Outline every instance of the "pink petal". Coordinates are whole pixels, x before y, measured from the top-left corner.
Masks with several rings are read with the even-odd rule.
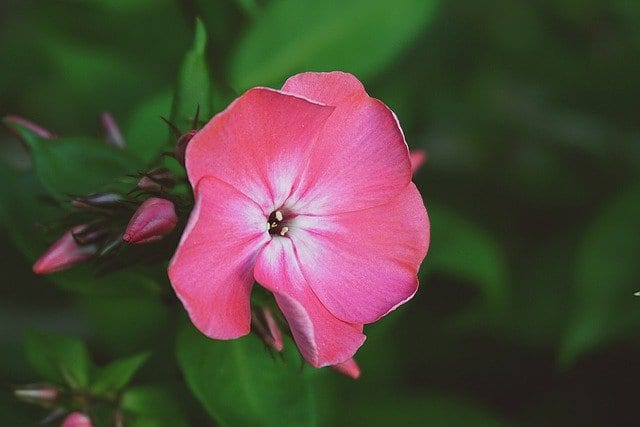
[[[320,302],[311,289],[302,275],[290,239],[276,236],[262,250],[258,256],[255,268],[255,278],[260,284],[273,291],[276,300],[287,320],[295,340],[304,358],[314,367],[333,365],[349,359],[363,343],[366,337],[362,334],[362,326],[343,322],[333,316]]]
[[[429,222],[422,199],[414,184],[410,183],[399,195],[387,204],[364,210],[330,216],[298,216],[289,228],[288,236],[293,242],[303,274],[322,304],[334,315],[345,322],[365,324],[375,321],[412,297],[418,288],[417,273],[420,265],[426,254],[429,242]]]
[[[426,152],[423,150],[410,150],[410,154],[411,170],[414,175],[421,167],[426,160],[427,156]]]
[[[361,371],[359,366],[355,360],[352,358],[344,362],[331,366],[335,370],[353,379],[357,379],[361,376]]]
[[[194,325],[208,337],[220,339],[230,339],[248,334],[250,329],[250,293],[253,282],[253,267],[258,250],[269,240],[265,218],[259,206],[230,185],[211,177],[204,177],[195,189],[195,205],[177,250],[169,266],[168,272],[173,288],[183,303]]]
[[[333,108],[306,100],[299,97],[264,88],[253,88],[236,100],[223,112],[217,115],[191,139],[186,152],[186,166],[191,184],[195,185],[203,176],[214,176],[228,183],[258,203],[267,215],[280,206],[289,194],[308,158],[308,153]]]
[[[291,77],[282,89],[336,106],[335,111],[327,121],[319,139],[315,144],[307,167],[292,197],[290,206],[293,211],[314,215],[354,211],[384,204],[401,192],[411,180],[411,171],[408,150],[402,131],[394,114],[381,102],[368,96],[359,81],[352,75],[340,72],[325,73],[306,73]]]
[[[298,74],[291,77],[283,84],[282,91],[304,97],[327,105],[335,106],[348,100],[353,97],[358,97],[367,96],[364,86],[354,75],[339,71],[331,72],[307,72]]]

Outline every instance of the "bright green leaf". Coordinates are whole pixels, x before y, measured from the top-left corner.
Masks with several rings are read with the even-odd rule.
[[[141,354],[119,359],[112,362],[106,366],[99,369],[92,382],[91,389],[97,395],[112,394],[123,388],[131,380],[135,373],[139,370],[149,357],[151,353],[141,353]]]
[[[73,388],[85,388],[89,382],[89,374],[91,367],[91,362],[85,345],[77,339],[56,334],[31,331],[26,335],[26,352],[27,358],[35,371],[45,379],[59,384],[66,383]]]
[[[628,336],[636,336],[640,328],[640,301],[633,294],[640,289],[640,266],[638,259],[640,248],[640,186],[635,186],[611,201],[589,227],[577,257],[575,281],[574,305],[570,322],[562,344],[559,358],[560,364],[566,366],[574,362],[577,357],[605,342]]]
[[[304,2],[296,0],[276,0],[266,6],[236,50],[236,54],[231,61],[230,70],[232,83],[238,91],[257,85],[268,85],[281,83],[283,79],[297,72],[341,70],[354,73],[364,80],[379,72],[404,51],[411,42],[424,28],[432,16],[438,0],[398,0],[392,3],[355,0]]]
[[[293,342],[287,340],[283,355],[269,355],[262,343],[253,335],[231,341],[210,340],[190,327],[183,330],[177,340],[177,354],[179,363],[191,390],[220,425],[228,426],[275,426],[292,425],[309,426],[315,424],[314,405],[311,394],[309,380],[301,369],[301,360]]]
[[[190,50],[186,53],[181,66],[174,95],[171,113],[171,121],[181,129],[189,129],[199,107],[199,116],[204,119],[208,119],[211,113],[211,83],[206,58],[207,32],[201,20],[197,18],[193,44]]]
[[[127,425],[135,427],[179,427],[188,425],[184,415],[177,403],[178,399],[174,397],[166,390],[160,387],[143,386],[129,389],[123,393],[121,400],[121,406],[126,412]]]
[[[473,223],[449,209],[432,203],[428,207],[431,224],[431,232],[430,249],[424,267],[426,271],[441,272],[477,285],[489,306],[496,309],[503,309],[509,297],[507,278],[508,274],[505,255],[502,249],[493,237]]]
[[[151,161],[159,157],[163,151],[169,151],[173,148],[168,145],[168,130],[167,126],[161,119],[161,117],[169,118],[171,110],[172,98],[170,91],[166,91],[158,94],[146,100],[136,108],[131,115],[125,132],[127,144],[127,149],[134,153],[146,163]]]

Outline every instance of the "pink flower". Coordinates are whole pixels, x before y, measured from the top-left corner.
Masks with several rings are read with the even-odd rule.
[[[73,235],[85,231],[86,225],[79,225],[66,232],[61,238],[48,248],[45,252],[34,264],[32,268],[35,274],[48,274],[63,270],[87,260],[97,252],[97,245],[93,244],[87,244],[79,245]]]
[[[141,244],[148,243],[160,240],[174,229],[177,223],[177,218],[173,203],[168,200],[160,198],[149,198],[143,202],[133,215],[127,227],[123,236],[123,240],[130,244]]]
[[[100,117],[100,119],[103,129],[105,135],[105,139],[107,143],[121,149],[124,149],[126,145],[124,138],[117,123],[111,114],[107,112],[103,112]]]
[[[252,323],[255,331],[261,338],[266,345],[279,352],[283,350],[283,341],[281,332],[271,310],[267,307],[262,307],[259,312],[255,313],[252,318]]]
[[[8,115],[3,120],[4,124],[8,126],[9,129],[17,135],[20,136],[20,133],[17,131],[16,126],[20,126],[27,129],[38,136],[42,138],[48,139],[52,139],[55,137],[53,133],[46,129],[26,119],[19,116],[13,115]]]
[[[408,149],[395,115],[381,102],[369,97],[360,82],[352,75],[340,72],[304,73],[291,77],[280,91],[266,88],[252,88],[214,118],[191,139],[186,152],[186,167],[196,202],[168,272],[174,288],[197,328],[211,338],[230,339],[247,334],[250,329],[250,295],[254,280],[274,294],[304,358],[316,368],[348,361],[364,341],[363,324],[372,323],[411,298],[418,288],[417,271],[426,254],[429,240],[429,221],[420,195],[412,181]]]
[[[414,150],[410,152],[410,156],[411,168],[413,174],[415,174],[421,167],[427,158],[427,153],[423,150]]]
[[[92,427],[93,425],[89,417],[82,413],[78,412],[73,412],[66,417],[61,427]]]

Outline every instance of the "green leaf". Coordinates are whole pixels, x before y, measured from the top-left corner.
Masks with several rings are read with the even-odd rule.
[[[640,253],[640,205],[640,185],[637,185],[612,200],[587,229],[576,263],[574,306],[568,328],[564,337],[559,356],[559,363],[566,367],[572,363],[580,356],[604,343],[628,336],[636,336],[640,328],[640,300],[633,295],[640,287],[640,265],[637,258]]]
[[[102,395],[107,395],[115,393],[127,385],[134,375],[142,366],[146,362],[151,354],[147,352],[116,360],[98,370],[91,385],[91,389],[95,394]]]
[[[86,138],[60,138],[53,140],[41,138],[20,125],[11,126],[16,129],[30,148],[36,173],[43,186],[48,190],[51,195],[61,198],[68,197],[69,194],[83,194],[95,192],[108,185],[116,182],[128,174],[135,173],[141,164],[131,154],[107,144],[103,141]]]
[[[27,358],[35,371],[45,379],[59,384],[66,383],[73,388],[85,388],[89,382],[89,374],[91,367],[91,362],[85,345],[77,339],[56,334],[31,331],[26,334],[26,352]]]
[[[431,236],[429,253],[426,259],[424,269],[428,272],[440,272],[476,284],[484,297],[488,306],[497,310],[503,309],[509,299],[508,276],[506,257],[502,249],[492,236],[473,223],[449,209],[432,203],[427,207],[431,223]]]
[[[174,95],[171,113],[171,121],[181,129],[189,129],[198,108],[200,109],[199,114],[201,118],[208,119],[211,113],[211,82],[206,60],[206,53],[207,35],[205,27],[201,20],[197,18],[193,44],[190,50],[186,53],[181,66]]]
[[[177,353],[179,364],[192,391],[209,412],[221,425],[240,426],[271,426],[294,425],[307,426],[315,424],[314,403],[311,394],[309,380],[301,369],[301,360],[293,342],[287,340],[284,354],[271,356],[265,349],[263,344],[253,335],[230,341],[221,341],[208,339],[190,326],[183,330],[177,339]]]
[[[277,0],[267,5],[238,47],[230,65],[232,84],[238,90],[243,90],[252,86],[277,84],[290,75],[299,72],[312,70],[319,71],[341,70],[354,73],[362,79],[366,79],[381,71],[394,59],[403,52],[429,21],[437,4],[438,0],[399,0],[392,3],[357,0],[303,2],[296,0]]]
[[[127,426],[140,427],[179,427],[188,425],[184,415],[179,406],[175,403],[178,399],[174,397],[166,390],[159,387],[145,386],[139,387],[131,388],[124,392],[121,399],[121,406],[126,412]]]
[[[171,112],[172,96],[169,90],[157,94],[143,102],[134,110],[129,119],[125,133],[127,144],[127,149],[134,153],[146,163],[147,163],[159,157],[163,151],[169,151],[173,148],[168,145],[168,130],[167,126],[161,119],[161,117],[169,118]]]

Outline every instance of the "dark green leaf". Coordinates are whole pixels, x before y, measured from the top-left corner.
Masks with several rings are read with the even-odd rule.
[[[171,110],[171,93],[167,91],[158,94],[148,99],[138,106],[131,115],[127,124],[126,133],[127,148],[134,153],[146,163],[151,161],[160,156],[163,151],[169,151],[173,148],[168,143],[168,127],[161,119],[161,117],[169,118]]]
[[[190,50],[186,53],[181,66],[174,95],[171,116],[171,121],[181,129],[189,129],[199,107],[199,116],[204,119],[208,119],[211,113],[211,83],[206,60],[206,53],[207,35],[205,27],[201,20],[197,18],[193,44]]]
[[[378,73],[400,54],[424,27],[433,15],[437,0],[399,0],[392,3],[363,0],[341,0],[338,5],[332,1],[302,2],[295,0],[280,0],[269,3],[236,49],[236,54],[231,61],[231,78],[235,89],[242,90],[255,85],[276,84],[293,73],[304,71],[328,71],[337,69],[354,73],[362,79],[366,79]]]
[[[230,341],[210,340],[191,327],[187,327],[179,336],[177,343],[177,354],[179,363],[191,390],[215,419],[222,425],[237,426],[273,426],[294,425],[307,426],[315,424],[314,403],[312,399],[309,381],[301,369],[301,359],[292,341],[286,340],[284,354],[271,356],[265,349],[263,344],[253,335]]]
[[[177,403],[178,399],[162,388],[158,387],[145,386],[128,389],[122,396],[121,405],[125,412],[126,426],[145,427],[178,427],[188,425],[185,417]]]
[[[431,224],[431,234],[430,249],[424,267],[426,271],[432,271],[441,272],[477,285],[489,306],[497,309],[504,308],[509,296],[507,280],[508,275],[505,255],[495,239],[476,225],[449,209],[432,203],[428,207]]]
[[[570,322],[561,347],[560,363],[566,366],[574,362],[577,357],[605,342],[628,336],[636,336],[640,328],[640,299],[633,294],[640,289],[640,264],[638,260],[640,247],[640,186],[635,186],[611,201],[589,227],[579,252],[576,265],[574,305]]]
[[[86,138],[60,138],[53,140],[40,138],[25,128],[16,125],[17,130],[30,148],[36,173],[42,185],[55,197],[64,198],[71,194],[85,194],[95,192],[104,187],[118,182],[128,174],[135,173],[140,166],[139,162],[129,153],[107,144],[103,141]]]
[[[45,379],[60,384],[66,383],[73,388],[83,388],[88,386],[91,363],[86,347],[82,342],[76,339],[56,334],[30,331],[26,337],[26,351],[27,357],[34,370]]]
[[[106,366],[99,369],[91,385],[91,389],[94,393],[100,395],[107,394],[112,394],[123,388],[131,380],[135,373],[139,370],[149,357],[151,353],[141,353],[141,354],[119,359],[112,362]]]

